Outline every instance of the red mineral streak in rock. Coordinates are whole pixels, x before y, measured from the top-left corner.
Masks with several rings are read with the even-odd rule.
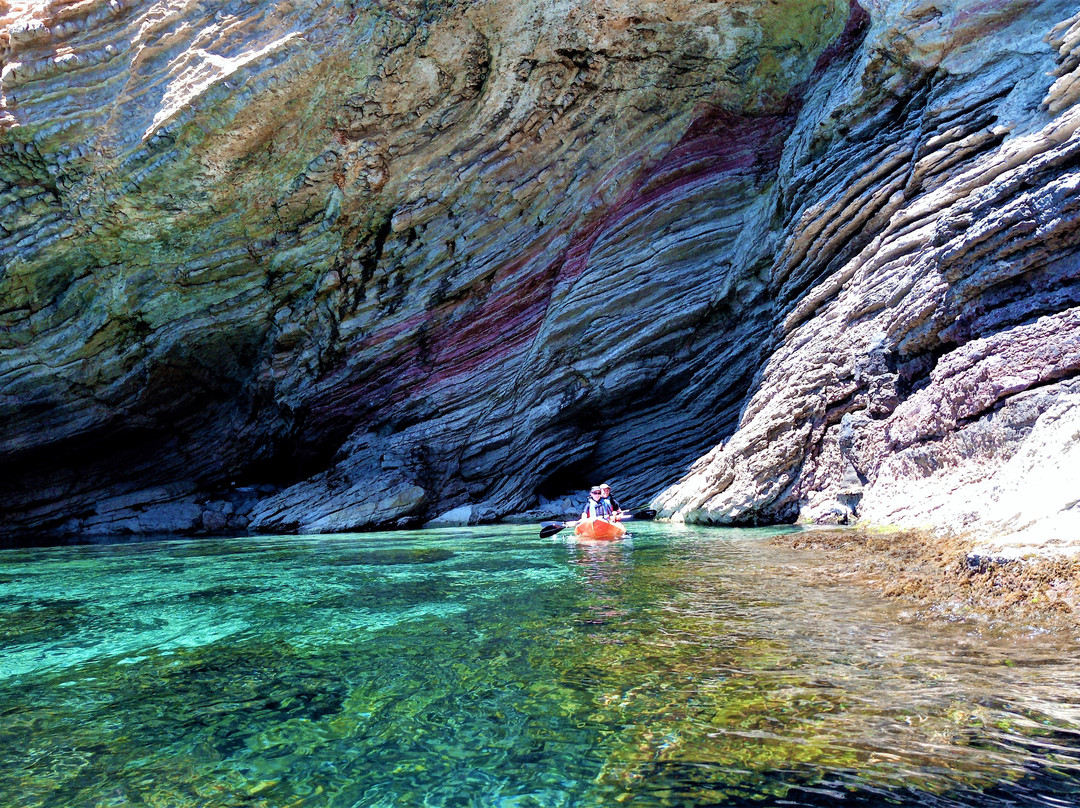
[[[494,368],[521,355],[535,337],[545,315],[559,262],[554,262],[527,275],[521,273],[540,257],[529,253],[515,259],[495,272],[485,287],[498,290],[442,304],[369,335],[350,352],[351,356],[372,356],[375,361],[358,363],[347,357],[347,367],[330,373],[320,384],[321,391],[312,405],[308,422],[310,429],[319,430],[330,424],[348,422],[352,428],[382,419],[401,403],[421,397],[441,385],[467,384],[467,378],[478,370]],[[393,352],[382,348],[392,342],[400,346]]]
[[[449,324],[430,337],[432,353],[436,370],[431,379],[432,383],[452,380],[484,366],[494,366],[518,356],[536,336],[547,310],[558,264],[554,264],[520,278],[512,265],[505,273],[515,278],[513,283],[497,284],[505,287],[502,293],[484,299],[479,306],[475,306],[457,323]],[[519,266],[525,261],[514,262]]]
[[[687,192],[696,184],[716,182],[727,176],[763,176],[773,171],[783,145],[783,136],[789,131],[794,119],[793,114],[754,117],[734,114],[721,109],[712,109],[695,120],[681,139],[656,166],[644,173],[608,208],[575,233],[558,277],[559,285],[571,283],[586,271],[592,249],[598,238],[607,231],[628,225],[645,208],[668,196],[674,197]]]
[[[843,60],[849,58],[864,37],[871,21],[870,15],[862,5],[856,0],[850,0],[850,11],[848,20],[840,37],[828,46],[818,59],[814,69],[814,75],[819,75],[839,60]]]
[[[795,120],[796,108],[787,112],[757,116],[735,114],[723,109],[710,110],[696,119],[678,144],[661,163],[646,186],[649,193],[672,193],[687,184],[724,174],[764,176],[773,174],[784,145],[784,139]],[[786,106],[797,107],[795,101],[787,101]]]

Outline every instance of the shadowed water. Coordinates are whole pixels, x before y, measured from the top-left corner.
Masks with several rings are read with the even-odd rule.
[[[0,806],[527,806],[870,805],[952,806],[1079,805],[1078,640],[1026,626],[926,621],[866,590],[809,576],[810,556],[769,546],[770,531],[705,530],[641,523],[630,541],[598,546],[537,537],[535,527],[498,527],[324,537],[249,538],[2,550],[0,559]]]

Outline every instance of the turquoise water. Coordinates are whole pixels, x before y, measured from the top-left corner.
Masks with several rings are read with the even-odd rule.
[[[929,619],[842,581],[819,581],[808,573],[811,555],[768,546],[769,531],[724,531],[641,524],[630,541],[601,546],[538,538],[536,527],[492,527],[383,534],[172,541],[0,550],[0,806],[346,806],[1080,805],[1080,701],[1077,639],[1024,626]]]

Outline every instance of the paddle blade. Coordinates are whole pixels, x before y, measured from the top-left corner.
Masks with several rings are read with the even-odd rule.
[[[635,520],[651,520],[655,518],[657,514],[657,511],[653,509],[645,509],[643,510],[634,512],[632,515]]]
[[[565,523],[552,523],[542,526],[540,533],[540,538],[547,538],[555,535],[561,531],[566,527]]]

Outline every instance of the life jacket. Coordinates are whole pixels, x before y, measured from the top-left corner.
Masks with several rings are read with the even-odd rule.
[[[582,512],[588,518],[603,518],[607,519],[612,517],[614,513],[609,502],[603,499],[598,502],[593,501],[590,497],[586,503]]]

